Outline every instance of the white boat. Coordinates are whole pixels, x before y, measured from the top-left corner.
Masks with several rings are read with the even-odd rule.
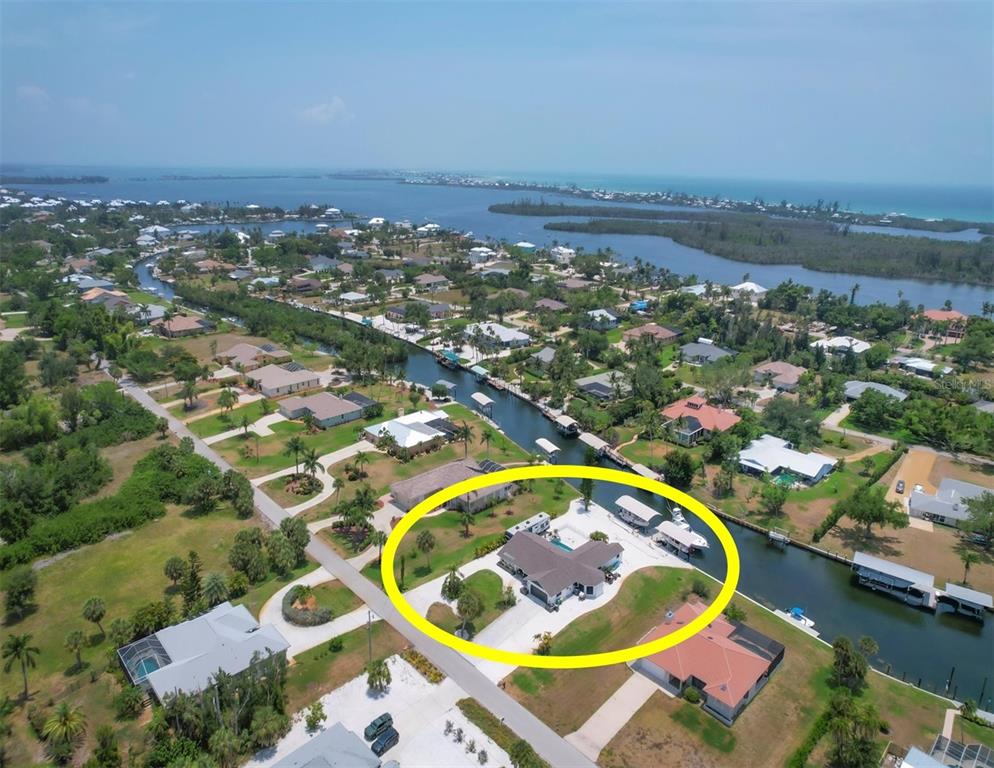
[[[684,516],[678,507],[674,507],[671,513],[671,517],[672,521],[677,527],[686,532],[692,534],[694,538],[693,545],[696,549],[705,549],[709,548],[709,544],[706,538],[696,532],[686,520]]]

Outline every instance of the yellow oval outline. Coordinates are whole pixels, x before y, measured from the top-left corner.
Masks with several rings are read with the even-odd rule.
[[[718,517],[700,502],[687,494],[661,482],[620,470],[580,465],[535,465],[506,469],[461,481],[432,495],[412,508],[400,521],[389,536],[382,550],[381,563],[381,577],[387,595],[399,612],[416,628],[433,639],[457,651],[480,658],[508,665],[538,668],[589,668],[629,662],[654,654],[676,645],[703,630],[718,617],[733,597],[740,573],[739,553],[728,529]],[[436,626],[416,612],[400,591],[394,573],[395,556],[401,540],[421,517],[459,495],[500,483],[563,477],[596,480],[632,486],[672,500],[697,515],[715,532],[726,556],[726,577],[716,598],[701,614],[687,624],[657,640],[613,651],[569,656],[555,655],[543,656],[502,650],[462,639]]]

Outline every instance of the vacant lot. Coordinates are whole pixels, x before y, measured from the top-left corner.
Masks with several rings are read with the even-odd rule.
[[[470,631],[470,636],[474,636],[499,617],[508,608],[499,604],[503,593],[503,583],[497,574],[489,570],[483,570],[473,574],[464,581],[463,588],[474,591],[480,598],[484,609],[482,614],[475,620],[467,623],[466,628]],[[463,622],[450,606],[439,602],[431,605],[427,614],[427,619],[434,624],[451,633],[463,626]]]

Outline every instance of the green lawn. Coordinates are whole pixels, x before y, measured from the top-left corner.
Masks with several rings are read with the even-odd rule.
[[[15,312],[17,313],[3,314],[2,318],[5,328],[23,328],[27,327],[28,317],[27,312]]]
[[[363,604],[360,598],[339,581],[335,580],[313,587],[318,606],[331,610],[333,616],[338,617],[351,612]]]
[[[194,434],[201,438],[213,436],[232,429],[241,428],[242,415],[247,415],[252,423],[266,415],[263,409],[262,400],[236,407],[226,413],[219,413],[189,422],[187,426]]]
[[[265,483],[261,486],[264,492],[274,501],[281,506],[285,508],[293,507],[306,501],[312,498],[320,493],[322,489],[320,485],[312,492],[304,494],[299,494],[292,492],[286,488],[288,482],[294,475],[285,475],[273,479]]]
[[[488,569],[474,573],[465,579],[463,588],[473,590],[479,596],[484,607],[483,613],[475,620],[468,623],[467,627],[473,637],[499,617],[508,607],[498,605],[503,593],[503,583],[497,574]],[[427,617],[433,624],[451,633],[462,626],[462,621],[450,606],[442,603],[435,603],[429,609]]]

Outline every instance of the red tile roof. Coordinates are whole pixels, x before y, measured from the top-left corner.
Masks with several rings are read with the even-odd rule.
[[[922,312],[925,317],[935,322],[954,321],[962,321],[967,319],[967,316],[962,313],[955,310],[929,309]]]
[[[655,323],[648,323],[643,325],[626,330],[623,334],[623,340],[628,340],[642,337],[648,335],[660,341],[667,341],[676,339],[679,334],[675,331]]]
[[[645,659],[685,682],[692,676],[704,683],[704,691],[715,699],[734,708],[769,669],[770,662],[739,644],[729,637],[736,628],[726,619],[719,617],[701,632],[671,648],[650,656]],[[650,631],[639,643],[647,643],[665,636],[690,622],[705,610],[704,604],[695,602],[682,605],[669,620]]]
[[[682,418],[695,418],[703,428],[713,432],[723,432],[733,427],[742,419],[732,411],[709,405],[703,397],[696,395],[675,402],[663,409],[662,414],[667,420],[674,420]]]

